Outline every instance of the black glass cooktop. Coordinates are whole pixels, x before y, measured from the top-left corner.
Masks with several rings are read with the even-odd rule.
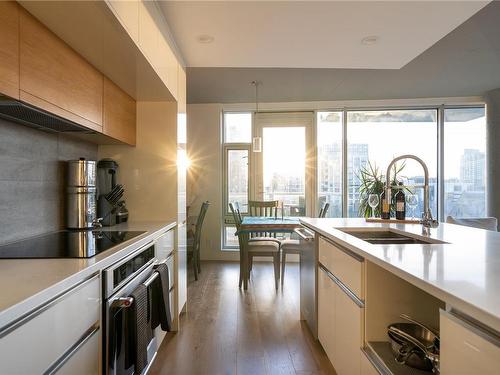
[[[65,230],[31,238],[0,246],[0,258],[6,259],[31,258],[90,258],[104,251],[144,233],[140,231],[71,231]]]

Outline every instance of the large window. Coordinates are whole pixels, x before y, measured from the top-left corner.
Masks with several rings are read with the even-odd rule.
[[[247,112],[241,113],[224,113],[224,143],[251,143],[252,125],[252,114]]]
[[[317,115],[317,176],[318,202],[320,207],[325,203],[329,203],[330,207],[327,213],[327,217],[342,217],[342,179],[343,175],[342,170],[342,124],[343,112],[319,112]]]
[[[353,217],[360,216],[358,211],[360,198],[360,170],[369,164],[378,168],[380,173],[385,175],[387,166],[395,157],[407,154],[412,154],[420,157],[428,166],[430,178],[430,202],[433,213],[437,217],[437,132],[438,128],[437,117],[437,109],[423,110],[410,110],[358,111],[347,111],[347,159],[348,211],[346,216]],[[398,180],[409,186],[418,186],[423,184],[424,179],[423,168],[415,161],[409,159],[401,162],[398,167],[402,169],[398,176]],[[423,212],[423,189],[416,187],[415,192],[419,198],[416,213]]]
[[[305,185],[305,175],[306,155],[305,138],[306,134],[305,127],[263,127],[263,148],[262,152],[263,176],[263,196],[264,200],[276,200],[280,201],[284,208],[284,215],[289,216],[306,216]]]
[[[445,109],[444,114],[444,219],[449,215],[459,217],[486,217],[485,172],[486,128],[484,108],[457,108],[455,109]]]
[[[238,202],[243,213],[247,211],[248,199],[277,199],[283,201],[288,215],[304,215],[305,200],[312,199],[317,205],[309,211],[313,216],[326,201],[330,204],[327,217],[359,217],[360,189],[360,171],[370,165],[377,169],[378,176],[385,175],[387,166],[395,157],[407,154],[413,154],[423,159],[429,169],[430,185],[430,204],[433,215],[443,222],[449,215],[457,217],[486,217],[486,123],[484,107],[437,107],[424,108],[360,110],[356,109],[321,111],[316,112],[316,133],[315,144],[304,142],[304,128],[299,126],[260,126],[253,123],[253,114],[249,112],[224,113],[223,133],[224,165],[224,203],[223,248],[234,249],[238,247],[234,224],[228,208],[228,202]],[[402,168],[397,179],[416,193],[418,199],[415,215],[423,213],[423,190],[424,174],[422,168],[416,161],[409,159],[397,164]],[[262,152],[255,153],[251,151],[252,135],[256,137],[262,137]],[[309,186],[310,192],[306,194],[305,186]],[[310,156],[314,148],[315,158]],[[309,161],[315,159],[316,165]]]
[[[238,203],[242,213],[247,212],[248,201],[249,197],[250,171],[250,147],[252,131],[252,113],[224,113],[223,123],[224,155],[224,221],[222,231],[222,249],[233,249],[238,247],[238,240],[235,234],[236,230],[232,216],[229,207],[229,203]]]

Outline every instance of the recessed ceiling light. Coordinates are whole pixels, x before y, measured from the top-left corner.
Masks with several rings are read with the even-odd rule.
[[[373,36],[367,36],[363,38],[362,37],[361,44],[366,45],[373,45],[377,43],[379,39],[379,37],[375,35],[371,35]]]
[[[206,44],[212,43],[215,39],[213,36],[205,34],[204,34],[197,36],[197,40],[199,43]]]

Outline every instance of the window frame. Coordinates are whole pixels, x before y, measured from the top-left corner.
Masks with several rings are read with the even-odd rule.
[[[313,213],[318,211],[319,207],[318,182],[319,182],[317,130],[318,120],[318,113],[329,112],[339,112],[342,116],[342,144],[341,148],[342,156],[341,170],[342,180],[342,216],[346,217],[348,210],[348,175],[347,171],[348,149],[347,131],[349,126],[348,119],[348,111],[380,111],[403,110],[437,110],[436,124],[437,134],[436,152],[437,156],[437,210],[434,214],[438,220],[444,221],[445,201],[445,181],[444,166],[446,162],[444,152],[445,136],[445,109],[483,108],[487,117],[485,103],[476,102],[469,104],[439,104],[435,103],[430,105],[397,105],[351,106],[327,107],[323,108],[317,107],[313,109],[313,134],[314,166],[316,170],[313,175],[313,189],[312,193],[313,203],[311,207]],[[224,228],[234,224],[228,205],[227,166],[227,151],[231,149],[248,150],[249,155],[248,166],[248,199],[252,196],[253,185],[255,181],[252,148],[252,137],[249,143],[225,143],[225,115],[232,113],[251,114],[251,137],[255,136],[256,127],[254,110],[250,109],[246,110],[236,105],[237,110],[227,109],[222,109],[221,123],[222,133],[221,140],[223,176],[222,200],[223,204],[221,239],[222,250],[237,250],[237,247],[228,247],[225,243]],[[300,108],[295,109],[291,107],[281,112],[308,112],[312,109]],[[269,110],[264,112],[276,112],[276,110]],[[485,199],[488,199],[487,192],[485,192]],[[226,106],[226,108],[236,108],[233,106]],[[488,157],[486,148],[486,160]]]
[[[221,122],[221,139],[222,161],[222,205],[221,230],[221,251],[239,251],[239,247],[235,246],[227,245],[225,241],[225,234],[226,228],[235,225],[232,215],[229,208],[228,173],[228,153],[232,150],[246,150],[248,153],[248,176],[247,197],[248,201],[250,198],[252,162],[252,152],[251,148],[254,129],[254,113],[251,111],[222,111]],[[226,128],[225,119],[226,114],[249,114],[251,117],[251,137],[248,143],[242,142],[232,142],[226,143]]]
[[[438,151],[438,184],[439,188],[438,193],[438,219],[442,222],[446,221],[445,208],[445,170],[444,172],[445,164],[445,158],[444,154],[445,144],[445,110],[462,109],[468,109],[483,108],[486,122],[487,120],[486,104],[482,104],[447,105],[441,105],[439,108],[439,129],[438,140],[439,144]],[[487,166],[488,153],[487,144],[488,132],[486,128],[485,161],[485,169]],[[485,208],[487,213],[488,192],[486,188],[485,193]],[[487,181],[488,175],[486,172],[485,177],[485,184],[487,187]],[[487,121],[485,126],[487,127]]]

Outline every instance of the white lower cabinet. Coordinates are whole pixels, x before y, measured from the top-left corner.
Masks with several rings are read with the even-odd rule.
[[[52,372],[60,368],[61,364],[66,364],[66,369],[70,370],[72,359],[78,358],[78,348],[83,348],[88,342],[91,332],[97,330],[99,325],[101,305],[100,294],[100,279],[98,275],[76,285],[72,288],[23,317],[17,322],[0,330],[0,374],[36,374],[48,371]],[[96,345],[97,349],[88,350],[88,355],[81,354],[86,358],[88,368],[99,368],[99,346],[97,340]],[[98,331],[91,337],[95,340],[94,336],[99,336]],[[85,372],[89,375],[94,372]]]
[[[473,374],[490,375],[500,375],[500,339],[493,334],[490,334],[455,315],[441,310],[440,313],[440,340],[441,338],[440,365],[441,375],[469,375]]]
[[[334,283],[328,276],[324,270],[320,268],[318,275],[318,338],[324,349],[329,359],[333,363],[335,363],[335,287],[336,287]]]
[[[360,307],[361,301],[357,302],[353,299],[352,293],[333,276],[327,271],[320,267],[318,279],[318,334],[319,340],[328,356],[338,375],[361,375],[360,349],[362,345],[362,330],[363,308]]]
[[[79,347],[75,351],[68,359],[56,372],[59,375],[82,375],[99,374],[99,361],[95,361],[97,357],[98,359],[101,348],[100,341],[100,331],[96,331]]]
[[[374,366],[370,361],[367,356],[363,351],[361,351],[360,356],[360,361],[361,375],[379,375],[379,373]]]
[[[335,285],[335,309],[335,361],[333,364],[338,375],[360,375],[360,358],[358,354],[362,345],[362,309],[337,285]]]

